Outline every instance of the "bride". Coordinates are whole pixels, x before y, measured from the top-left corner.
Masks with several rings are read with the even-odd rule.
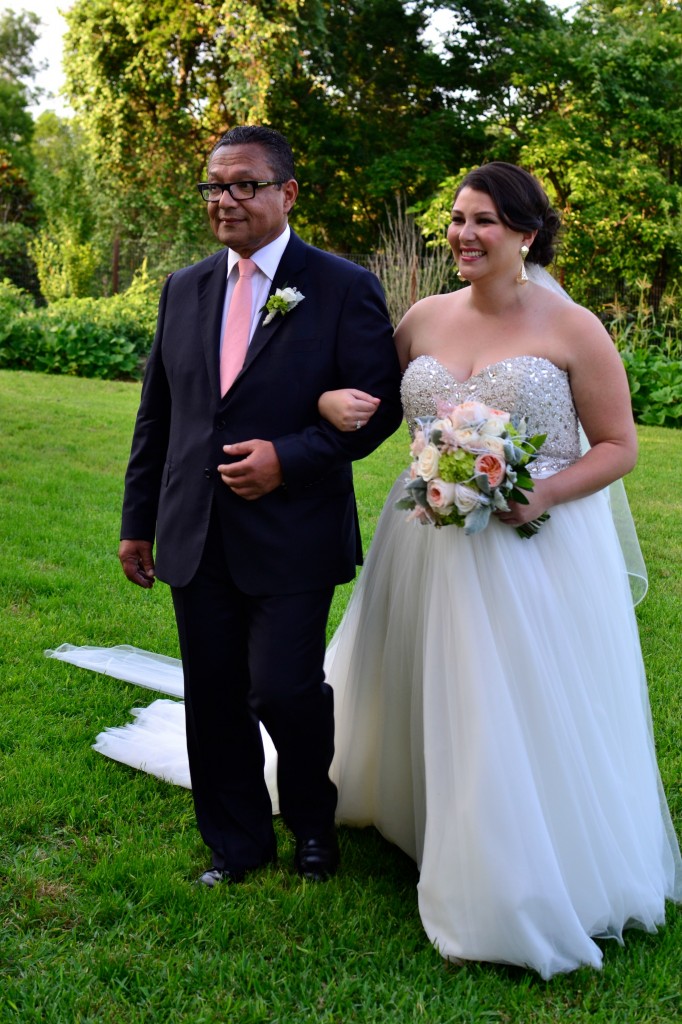
[[[656,764],[646,683],[627,573],[610,508],[607,487],[632,469],[636,459],[636,437],[625,373],[610,338],[593,314],[545,286],[558,220],[537,180],[518,167],[494,161],[465,176],[455,196],[448,237],[465,289],[421,300],[407,312],[395,334],[403,369],[402,400],[411,432],[418,418],[435,414],[437,398],[455,404],[472,400],[526,416],[530,433],[548,434],[532,470],[536,481],[526,506],[512,502],[474,536],[455,526],[439,529],[410,522],[394,506],[406,483],[399,479],[387,500],[363,571],[327,656],[327,677],[335,692],[336,756],[331,771],[339,787],[338,821],[376,827],[418,862],[418,900],[423,926],[431,941],[446,959],[490,961],[531,967],[544,977],[603,962],[597,939],[616,938],[630,925],[653,931],[664,922],[666,899],[682,899],[682,863]],[[95,749],[172,778],[167,759],[173,744],[158,718],[165,701],[148,708],[152,721],[102,733]],[[319,409],[340,429],[351,429],[373,409],[371,396],[352,390],[322,395]],[[532,539],[522,539],[514,529],[550,511],[550,517]],[[581,455],[579,423],[590,447]],[[175,756],[185,742],[180,721]]]

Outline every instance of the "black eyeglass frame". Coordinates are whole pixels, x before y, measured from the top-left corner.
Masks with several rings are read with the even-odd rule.
[[[285,180],[258,181],[252,180],[246,180],[231,183],[211,182],[203,182],[197,183],[197,187],[202,198],[205,202],[218,202],[222,196],[223,192],[227,190],[232,199],[239,202],[252,200],[256,195],[258,189],[273,185],[281,186]],[[232,189],[236,186],[245,186],[248,185],[253,189],[252,195],[239,197],[233,194]],[[221,191],[217,199],[212,199],[203,193],[207,188],[219,188]]]

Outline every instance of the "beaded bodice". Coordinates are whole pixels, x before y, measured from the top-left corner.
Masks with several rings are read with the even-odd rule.
[[[534,475],[558,471],[575,462],[581,455],[578,422],[567,373],[543,357],[517,356],[491,364],[464,382],[458,382],[443,365],[430,355],[417,356],[408,366],[402,379],[401,394],[403,407],[410,431],[414,431],[416,417],[436,414],[436,399],[444,399],[455,404],[474,400],[495,408],[524,415],[529,433],[547,433],[547,438],[532,468]]]

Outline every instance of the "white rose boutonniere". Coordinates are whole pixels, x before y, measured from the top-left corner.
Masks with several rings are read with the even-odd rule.
[[[299,290],[294,287],[286,287],[280,289],[276,289],[275,293],[270,296],[266,304],[262,307],[261,311],[266,310],[267,314],[263,321],[264,326],[268,325],[278,313],[284,315],[301,302],[305,297]]]

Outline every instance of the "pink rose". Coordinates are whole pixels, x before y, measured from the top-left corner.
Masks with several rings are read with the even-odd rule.
[[[505,462],[495,454],[487,453],[478,456],[475,461],[474,468],[476,474],[483,474],[487,476],[491,487],[494,488],[500,485],[505,478],[506,466]]]
[[[489,410],[484,404],[474,401],[468,401],[454,408],[449,417],[455,428],[464,428],[473,426],[481,423],[488,419]]]
[[[427,500],[429,505],[433,508],[441,512],[447,512],[454,506],[456,484],[445,482],[439,479],[433,479],[428,482],[427,487]]]

